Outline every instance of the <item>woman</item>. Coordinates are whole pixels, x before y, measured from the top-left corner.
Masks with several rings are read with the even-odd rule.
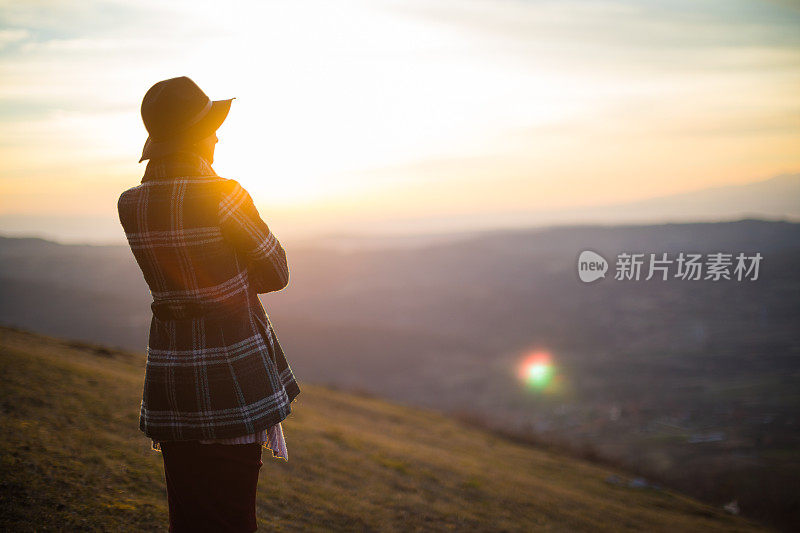
[[[153,448],[162,450],[169,503],[170,531],[256,531],[255,500],[262,444],[271,448],[274,455],[288,460],[281,426],[300,390],[257,294],[280,290],[287,285],[289,275],[284,249],[262,220],[249,194],[234,180],[220,178],[211,167],[217,138],[215,133],[228,114],[232,100],[211,101],[191,79],[183,77],[157,82],[145,95],[140,112],[149,135],[140,162],[149,159],[141,184],[122,193],[118,203],[119,216],[131,249],[154,298],[139,428],[153,440]]]

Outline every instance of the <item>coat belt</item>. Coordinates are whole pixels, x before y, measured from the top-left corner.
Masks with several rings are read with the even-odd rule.
[[[201,318],[213,318],[225,315],[225,306],[218,303],[205,302],[194,300],[176,301],[171,301],[151,302],[151,309],[155,317],[161,320],[175,320]]]

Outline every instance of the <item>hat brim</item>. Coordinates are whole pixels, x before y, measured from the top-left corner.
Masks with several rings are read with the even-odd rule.
[[[186,147],[213,134],[224,122],[229,112],[233,98],[225,100],[212,101],[210,109],[203,117],[181,133],[168,139],[158,140],[148,137],[144,145],[140,162],[145,160],[163,156]]]

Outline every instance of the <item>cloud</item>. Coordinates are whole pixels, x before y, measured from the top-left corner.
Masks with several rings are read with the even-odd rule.
[[[0,32],[0,51],[4,50],[8,46],[15,43],[26,40],[30,36],[30,32],[25,29],[2,29]]]
[[[25,43],[21,47],[21,52],[98,52],[111,51],[115,52],[124,51],[135,51],[145,49],[156,49],[157,45],[148,39],[140,38],[136,39],[128,38],[72,38],[68,39],[54,39],[43,41]]]
[[[645,51],[667,47],[684,53],[690,49],[726,46],[800,46],[800,33],[796,30],[800,20],[797,9],[790,9],[778,3],[747,0],[719,0],[699,3],[693,0],[675,0],[555,1],[518,1],[500,0],[465,2],[447,0],[435,3],[422,1],[402,3],[392,8],[395,12],[428,20],[434,23],[479,34],[490,35],[501,40],[534,43],[547,42],[559,44],[551,53],[576,48],[585,49],[587,44],[596,47]]]

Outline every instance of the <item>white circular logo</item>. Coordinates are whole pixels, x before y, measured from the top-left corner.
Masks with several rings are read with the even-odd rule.
[[[608,269],[608,263],[602,256],[592,251],[582,251],[578,259],[578,275],[582,282],[588,283],[604,277]]]

